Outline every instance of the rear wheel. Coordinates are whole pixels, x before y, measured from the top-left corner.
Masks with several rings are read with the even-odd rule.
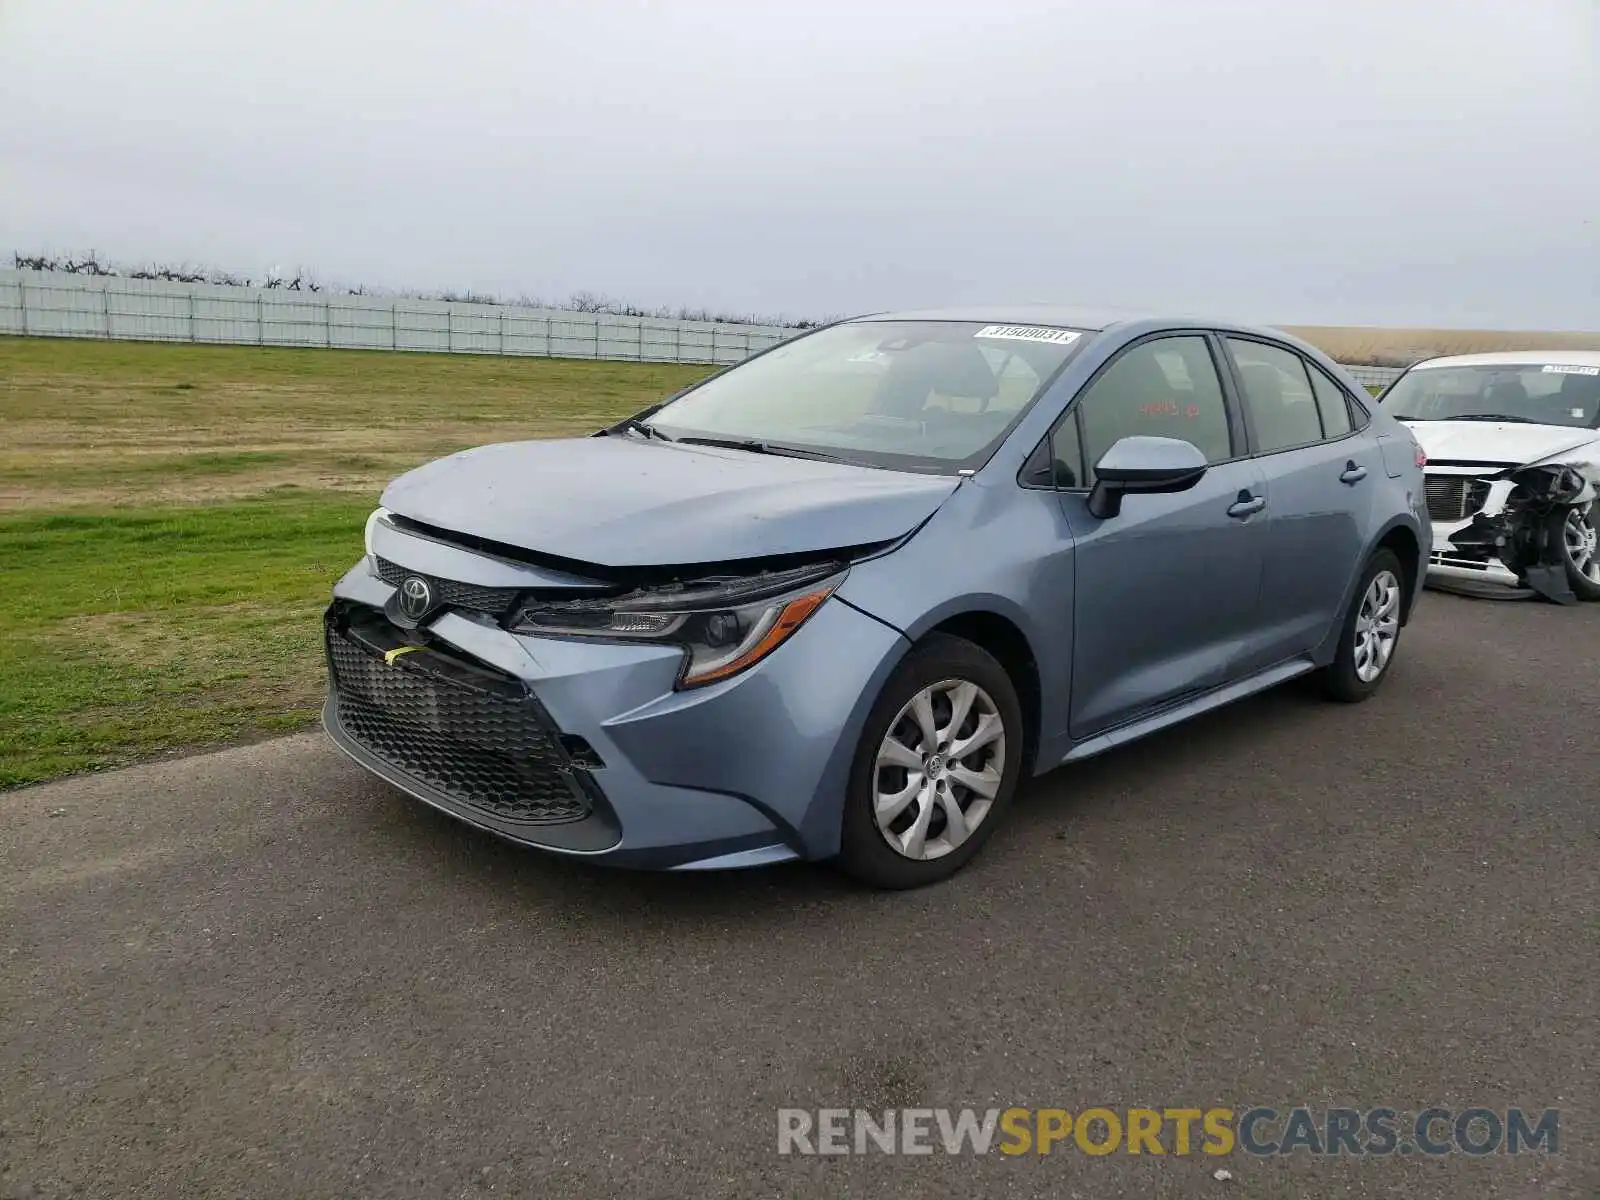
[[[1380,549],[1368,560],[1343,625],[1336,655],[1323,674],[1324,689],[1331,698],[1345,702],[1360,702],[1378,690],[1391,665],[1401,630],[1400,618],[1404,602],[1404,574],[1397,556],[1389,549]]]
[[[1009,675],[989,653],[965,640],[936,634],[914,648],[892,673],[867,720],[853,763],[842,824],[839,865],[850,875],[877,888],[916,888],[950,877],[977,855],[1009,808],[1020,774],[1023,745],[1021,708]]]
[[[1574,594],[1581,600],[1592,602],[1600,601],[1600,501],[1588,506],[1569,510],[1562,520],[1559,532],[1561,556],[1569,584]]]

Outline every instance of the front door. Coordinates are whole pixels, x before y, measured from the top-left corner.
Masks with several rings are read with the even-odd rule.
[[[1243,432],[1225,400],[1210,338],[1200,332],[1151,338],[1127,348],[1088,385],[1057,430],[1057,459],[1070,458],[1075,448],[1083,468],[1078,487],[1061,491],[1061,503],[1074,536],[1076,568],[1070,735],[1081,740],[1228,681],[1253,631],[1260,601],[1268,513],[1259,468],[1244,453]],[[1180,438],[1197,446],[1212,465],[1196,486],[1178,494],[1126,496],[1118,515],[1101,521],[1087,510],[1094,464],[1118,438],[1140,434]],[[1075,437],[1079,446],[1062,450]]]

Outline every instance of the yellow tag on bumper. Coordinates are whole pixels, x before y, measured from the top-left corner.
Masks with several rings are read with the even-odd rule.
[[[384,657],[386,664],[392,665],[399,656],[413,652],[421,648],[414,646],[402,646],[385,652]]]

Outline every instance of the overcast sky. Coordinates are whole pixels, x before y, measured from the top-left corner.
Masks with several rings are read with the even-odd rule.
[[[1600,5],[1596,0],[564,0],[0,0],[0,250],[97,251],[116,259],[203,262],[258,276],[273,266],[313,268],[324,280],[398,286],[470,288],[559,299],[585,289],[637,302],[812,317],[967,301],[1043,301],[1194,310],[1269,322],[1600,329]]]

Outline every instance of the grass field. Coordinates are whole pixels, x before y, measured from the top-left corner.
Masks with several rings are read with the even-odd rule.
[[[340,351],[178,346],[0,337],[0,775],[0,787],[303,727],[314,719],[323,686],[318,617],[331,585],[361,555],[361,525],[386,480],[411,466],[466,446],[499,440],[589,432],[706,374],[708,367]]]

